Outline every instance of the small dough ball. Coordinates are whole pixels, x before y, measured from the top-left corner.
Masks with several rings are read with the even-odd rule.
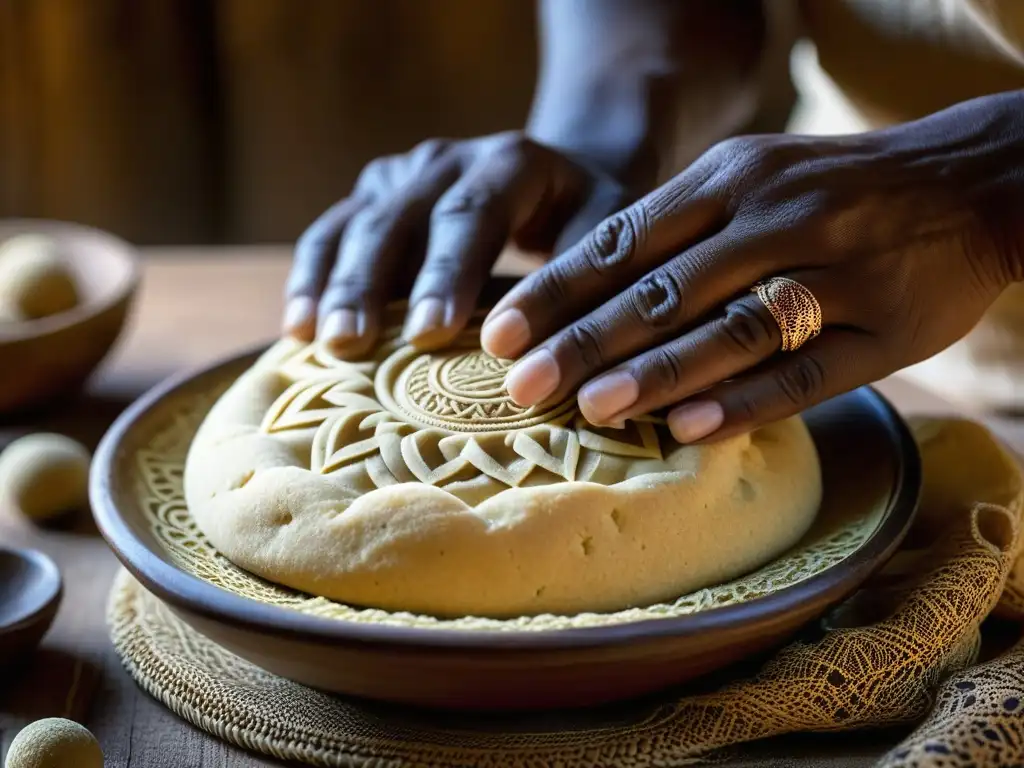
[[[86,508],[88,501],[88,482],[90,455],[86,448],[71,438],[57,434],[39,433],[20,438],[9,445],[0,455],[0,494],[10,499],[30,519],[41,521],[53,518],[67,512]]]
[[[99,743],[90,731],[76,722],[62,718],[46,718],[29,724],[17,734],[11,743],[4,768],[103,768],[104,758]]]
[[[79,298],[74,278],[57,241],[47,236],[26,234],[9,239],[0,246],[0,306],[9,308],[1,314],[17,313],[27,319],[36,319],[69,310],[78,304]]]

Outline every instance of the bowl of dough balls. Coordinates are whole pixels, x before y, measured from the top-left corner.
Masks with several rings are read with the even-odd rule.
[[[139,279],[136,254],[129,244],[103,231],[67,223],[30,220],[0,221],[0,372],[0,414],[39,406],[80,387],[106,356],[122,332]]]

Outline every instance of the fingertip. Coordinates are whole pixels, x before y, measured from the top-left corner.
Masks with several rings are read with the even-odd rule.
[[[556,391],[561,381],[561,373],[557,362],[552,354],[547,350],[542,349],[530,355],[512,367],[506,375],[505,386],[513,402],[522,407],[531,407],[543,401]]]
[[[430,346],[430,343],[449,334],[450,330],[447,323],[448,315],[447,304],[444,300],[434,297],[427,297],[416,302],[407,315],[403,329],[402,336],[405,341],[416,346]]]
[[[667,422],[671,433],[676,441],[682,444],[687,444],[706,439],[720,428],[724,422],[724,410],[719,402],[711,401],[702,401],[683,404],[673,409],[667,416]]]
[[[627,370],[619,370],[603,375],[585,384],[578,393],[577,402],[581,413],[588,422],[600,426],[612,426],[623,423],[620,414],[636,404],[640,394],[639,384],[633,375]]]
[[[361,312],[348,308],[340,308],[328,311],[323,317],[317,332],[317,338],[328,347],[330,351],[342,357],[346,357],[360,353],[367,345],[366,323]]]
[[[527,347],[531,339],[531,330],[526,316],[518,309],[512,307],[486,319],[481,329],[480,341],[484,351],[494,357],[505,359],[512,359],[523,352]]]
[[[317,306],[315,300],[307,296],[296,296],[287,301],[282,322],[283,329],[285,334],[302,341],[312,341],[316,333]]]

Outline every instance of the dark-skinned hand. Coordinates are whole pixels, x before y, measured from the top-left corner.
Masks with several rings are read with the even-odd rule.
[[[519,361],[507,378],[509,393],[523,406],[578,394],[581,411],[594,424],[616,425],[629,417],[665,409],[671,431],[680,443],[720,439],[793,414],[932,355],[967,333],[1009,281],[1021,279],[1024,94],[1013,92],[967,102],[923,120],[883,131],[838,138],[767,136],[736,138],[715,146],[683,173],[579,238],[580,227],[603,217],[622,190],[518,133],[454,143],[428,143],[409,154],[368,166],[352,196],[325,213],[299,241],[285,326],[298,337],[311,338],[319,316],[319,334],[344,354],[361,355],[376,338],[381,306],[404,280],[415,281],[405,337],[423,347],[442,345],[466,324],[490,268],[509,239],[531,250],[573,246],[517,286],[489,315],[480,340],[490,354]],[[750,287],[775,275],[796,279],[814,293],[822,309],[823,331],[795,352],[780,352],[781,334],[775,321]]]
[[[1010,280],[1021,280],[1021,177],[1024,172],[1024,111],[1019,93],[973,101],[895,129],[838,138],[767,136],[732,139],[714,147],[682,174],[600,225],[567,252],[524,280],[492,310],[482,330],[483,347],[494,356],[520,359],[505,380],[512,398],[523,406],[570,396],[576,389],[582,414],[592,423],[608,425],[665,408],[672,433],[681,443],[723,438],[797,413],[812,405],[931,356],[967,333]],[[815,294],[822,310],[823,331],[794,352],[780,352],[780,328],[750,286],[777,275],[795,279]]]
[[[350,196],[333,205],[300,237],[286,291],[285,332],[308,341],[316,334],[344,358],[364,354],[378,337],[382,308],[391,298],[409,296],[410,304],[403,337],[422,348],[439,347],[452,339],[465,325],[474,310],[480,292],[505,244],[510,240],[526,251],[559,252],[624,203],[624,189],[610,178],[533,141],[518,131],[463,141],[428,140],[407,154],[378,159],[365,167]]]

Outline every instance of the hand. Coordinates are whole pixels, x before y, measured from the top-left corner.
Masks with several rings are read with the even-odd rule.
[[[410,310],[404,330],[405,339],[424,348],[448,343],[467,322],[496,259],[509,240],[529,251],[552,251],[575,240],[623,202],[623,190],[609,179],[516,132],[463,141],[426,141],[408,154],[375,160],[364,169],[351,195],[332,206],[300,237],[286,291],[285,332],[309,341],[317,334],[344,356],[358,356],[371,347],[379,334],[382,308],[391,297],[410,295]]]
[[[983,99],[895,129],[843,138],[768,136],[733,139],[715,146],[683,174],[604,222],[563,255],[523,281],[490,313],[482,332],[483,347],[495,356],[513,359],[532,349],[506,377],[510,394],[521,406],[568,397],[577,389],[582,414],[594,424],[614,426],[628,418],[672,406],[666,420],[680,443],[724,438],[797,413],[814,404],[931,356],[967,333],[1010,280],[1021,279],[1019,234],[1012,233],[1012,207],[1021,205],[1020,174],[1011,158],[1022,137],[1020,96],[997,103]],[[780,328],[750,286],[775,275],[797,280],[815,295],[823,313],[823,331],[796,351],[780,352]]]

